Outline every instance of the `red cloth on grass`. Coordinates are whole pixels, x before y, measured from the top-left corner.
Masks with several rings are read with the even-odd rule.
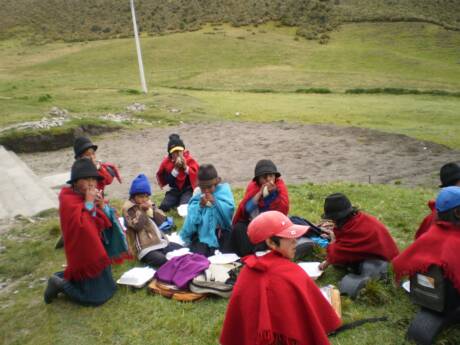
[[[97,186],[98,189],[104,191],[105,187],[113,182],[114,177],[120,182],[118,183],[122,183],[121,178],[121,176],[118,169],[114,164],[106,162],[102,163],[101,163],[100,169],[98,171],[99,176],[103,178],[102,179],[98,181]]]
[[[188,169],[188,176],[183,169],[179,169],[179,173],[176,179],[176,185],[179,190],[182,190],[182,188],[185,183],[187,177],[189,177],[191,185],[193,189],[197,186],[197,175],[199,167],[198,163],[195,160],[190,154],[186,149],[183,154]],[[165,176],[165,174],[170,174],[174,168],[175,164],[174,163],[169,156],[166,156],[161,163],[159,168],[156,174],[157,180],[160,187],[164,187],[167,183]]]
[[[436,265],[443,269],[444,276],[450,280],[456,289],[460,292],[460,257],[458,253],[460,246],[460,224],[455,224],[443,221],[436,221],[424,235],[420,237],[392,261],[396,280],[399,281],[401,277],[406,275],[410,276],[418,272],[425,273],[431,265]]]
[[[67,280],[82,280],[97,277],[111,262],[101,240],[101,231],[111,226],[111,223],[102,210],[95,207],[96,216],[93,216],[90,211],[86,210],[83,195],[76,193],[71,187],[63,187],[58,198],[60,203],[59,209],[61,228],[64,240],[64,247],[67,260],[67,266],[64,272],[64,278]]]
[[[430,227],[435,223],[436,219],[436,214],[435,201],[431,199],[428,203],[428,207],[431,209],[431,213],[424,218],[417,231],[415,235],[415,239],[416,239],[426,232],[427,232]]]
[[[289,211],[289,202],[288,191],[286,186],[284,182],[281,178],[276,178],[275,183],[276,187],[278,191],[278,195],[275,200],[271,202],[269,210],[275,210],[287,215]],[[235,224],[239,221],[249,221],[249,216],[246,212],[245,207],[247,202],[254,197],[255,194],[260,190],[260,186],[255,181],[251,181],[248,185],[246,189],[245,194],[242,200],[239,205],[234,217],[232,223]],[[258,203],[259,208],[264,208],[264,201],[262,197],[261,197]]]
[[[336,237],[336,241],[327,247],[327,259],[330,264],[347,264],[373,258],[379,258],[390,262],[399,252],[397,247],[392,237],[384,225],[375,218],[362,212],[359,212],[349,220],[343,227],[339,228],[335,227],[333,230]]]
[[[245,264],[238,277],[229,302],[220,339],[221,345],[264,345],[285,344],[308,345],[323,345],[330,344],[326,334],[336,329],[341,325],[341,320],[310,277],[299,266],[275,252],[271,252],[261,257],[250,255],[243,259]]]

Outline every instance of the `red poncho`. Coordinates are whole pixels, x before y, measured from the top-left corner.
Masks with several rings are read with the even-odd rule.
[[[64,240],[64,247],[67,260],[67,266],[64,272],[64,278],[67,280],[82,280],[96,277],[112,262],[108,256],[101,240],[101,232],[112,225],[101,209],[95,208],[97,216],[93,216],[85,209],[83,196],[75,192],[72,188],[64,187],[61,191],[59,197],[60,204],[59,209],[61,228]]]
[[[272,201],[269,207],[269,210],[275,210],[287,215],[289,211],[289,201],[288,192],[286,186],[284,182],[280,177],[275,180],[275,184],[278,191],[278,195],[274,201]],[[240,221],[249,221],[249,216],[246,212],[245,207],[247,202],[260,190],[260,186],[255,181],[251,181],[248,185],[246,189],[244,197],[240,203],[233,219],[233,225]],[[264,201],[261,197],[258,203],[259,208],[264,208]]]
[[[299,266],[274,251],[261,257],[253,255],[248,256],[243,259],[245,265],[237,278],[227,310],[220,339],[220,343],[224,345],[264,345],[285,344],[308,345],[324,345],[329,344],[327,334],[340,326],[341,322],[335,311],[312,280]]]
[[[399,252],[397,247],[392,237],[384,225],[375,218],[362,212],[358,212],[358,214],[353,217],[341,228],[334,228],[334,232],[336,237],[336,241],[328,246],[327,251],[327,259],[330,264],[347,264],[373,258],[379,258],[390,262]]]
[[[427,232],[430,227],[435,223],[436,218],[436,214],[435,201],[431,199],[428,203],[428,207],[431,209],[431,213],[424,218],[417,231],[415,235],[415,239],[416,239],[426,232]]]
[[[189,151],[184,151],[183,155],[186,164],[188,168],[188,173],[187,175],[183,169],[179,169],[179,173],[176,179],[176,185],[179,190],[181,190],[186,180],[189,176],[190,183],[193,189],[197,186],[197,174],[199,167],[198,163],[195,160],[190,154]],[[168,184],[165,175],[170,174],[175,166],[174,162],[170,158],[169,156],[166,156],[161,163],[159,168],[156,174],[157,180],[161,188]]]
[[[120,174],[118,169],[115,165],[111,163],[105,162],[106,163],[101,163],[101,166],[98,172],[99,175],[102,179],[98,181],[97,186],[98,189],[104,191],[105,187],[113,182],[114,176],[120,182],[118,183],[122,183]]]
[[[460,292],[460,257],[458,253],[460,246],[460,225],[442,221],[436,221],[425,234],[419,238],[392,261],[396,280],[399,281],[401,277],[406,275],[411,276],[417,272],[424,273],[428,270],[431,265],[442,267],[445,277],[451,281],[456,289]]]

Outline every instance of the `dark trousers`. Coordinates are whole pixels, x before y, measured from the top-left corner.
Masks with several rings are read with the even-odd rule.
[[[191,187],[188,187],[183,190],[179,190],[175,188],[170,190],[166,192],[165,197],[161,203],[159,208],[165,212],[167,212],[171,209],[178,206],[183,204],[187,204],[193,195],[193,191]]]
[[[249,223],[245,222],[237,222],[233,227],[231,234],[231,243],[233,251],[239,256],[242,257],[251,254],[255,253],[257,251],[264,251],[268,249],[267,245],[263,242],[255,245],[251,243],[247,234],[247,231]]]
[[[223,253],[227,253],[231,252],[231,235],[230,231],[216,230],[216,235],[218,239],[219,244],[219,248],[215,248],[211,247],[204,243],[199,241],[198,235],[193,236],[189,247],[191,252],[203,255],[207,257],[214,255],[216,249]]]
[[[171,242],[164,248],[152,251],[148,253],[143,257],[142,257],[141,261],[149,266],[154,267],[159,267],[161,266],[168,261],[166,258],[166,254],[169,252],[182,248],[182,246],[176,243],[172,242]]]

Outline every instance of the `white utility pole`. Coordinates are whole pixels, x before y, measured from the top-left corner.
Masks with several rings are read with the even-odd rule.
[[[140,44],[136,18],[134,4],[134,0],[130,0],[132,16],[135,39],[137,53],[138,59],[139,69],[142,88],[143,92],[147,94],[147,87],[145,77],[143,64]]]

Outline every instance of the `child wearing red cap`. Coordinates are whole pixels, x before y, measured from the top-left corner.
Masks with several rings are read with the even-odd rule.
[[[297,265],[291,261],[294,257],[297,238],[301,236],[307,231],[308,227],[293,224],[287,216],[277,211],[267,211],[256,217],[249,225],[248,234],[250,241],[254,244],[264,242],[272,251],[260,258],[253,254],[242,259],[245,265],[238,277],[227,310],[220,339],[222,345],[285,344],[310,345],[323,345],[330,344],[326,334],[340,327],[341,321],[332,307],[309,276]]]

